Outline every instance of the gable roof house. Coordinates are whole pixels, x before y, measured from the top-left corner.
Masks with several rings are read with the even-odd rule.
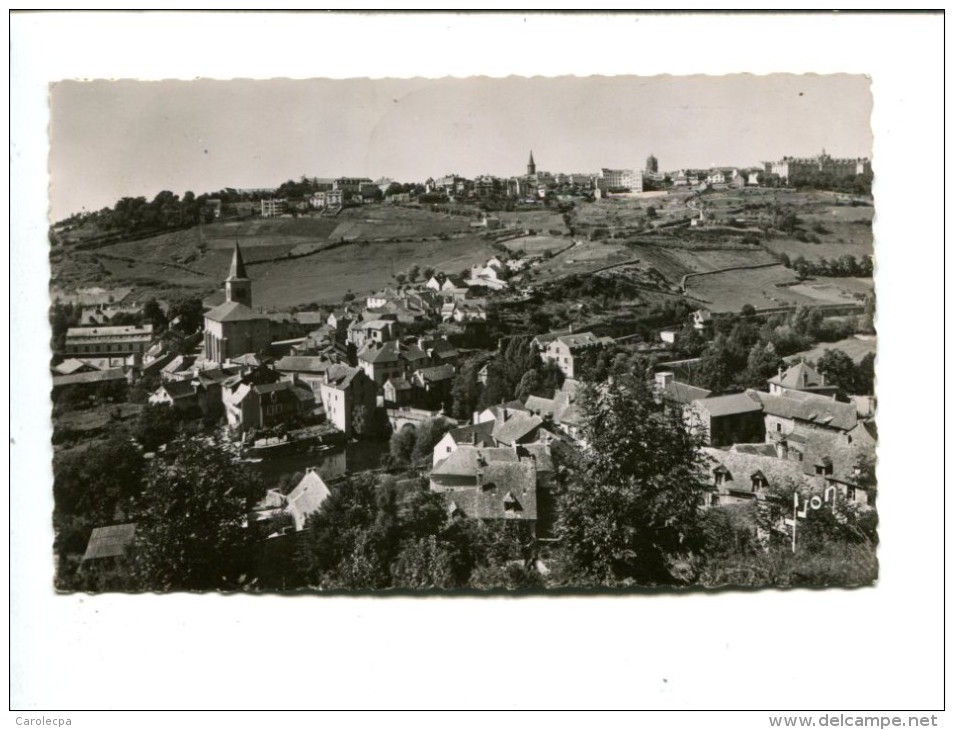
[[[490,520],[507,519],[526,521],[535,533],[538,529],[541,503],[550,500],[549,480],[554,468],[548,445],[535,444],[508,448],[482,448],[463,444],[435,466],[430,475],[431,490],[443,493],[449,516],[453,518]],[[541,532],[547,534],[552,523],[552,512],[549,507],[544,509],[546,519]]]
[[[685,408],[685,415],[691,428],[703,430],[707,445],[720,446],[764,440],[765,426],[762,411],[762,404],[754,394],[740,393],[699,399],[694,401]]]
[[[320,382],[320,398],[328,421],[348,437],[352,436],[355,431],[369,429],[371,425],[368,420],[375,410],[377,403],[377,387],[360,368],[340,364],[331,366],[326,372],[324,380]],[[358,421],[363,417],[364,421]]]
[[[770,395],[780,395],[787,391],[799,391],[834,397],[838,391],[838,387],[831,384],[826,384],[824,375],[819,373],[812,367],[804,363],[798,363],[786,369],[779,368],[777,375],[768,380],[769,390]]]
[[[330,490],[315,468],[309,467],[300,481],[296,486],[287,496],[286,512],[291,515],[296,532],[303,530],[308,517],[318,511],[321,505],[331,494]]]
[[[771,456],[705,447],[701,450],[705,456],[709,478],[704,502],[708,506],[735,504],[771,498],[772,490],[790,487],[801,489],[812,487],[811,482],[798,464]]]
[[[584,332],[572,334],[560,335],[547,343],[542,357],[551,361],[569,378],[576,378],[580,357],[593,350],[613,344],[612,338],[604,337],[598,337],[591,332]]]
[[[492,435],[496,421],[486,421],[481,423],[468,425],[452,429],[446,433],[434,447],[432,462],[435,466],[462,445],[487,448],[494,447],[496,443]]]

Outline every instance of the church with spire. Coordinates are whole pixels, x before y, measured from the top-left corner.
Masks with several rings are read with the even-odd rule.
[[[270,319],[252,309],[252,283],[247,274],[240,248],[236,241],[228,277],[225,281],[225,302],[206,312],[204,323],[204,351],[206,359],[221,364],[233,358],[249,353],[259,353],[267,350],[271,342]]]

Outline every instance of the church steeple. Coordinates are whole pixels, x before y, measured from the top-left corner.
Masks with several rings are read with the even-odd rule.
[[[239,244],[236,240],[228,277],[225,281],[226,302],[237,302],[252,307],[252,298],[251,281],[247,275]]]
[[[530,151],[529,160],[527,166],[527,175],[531,176],[536,174],[536,167],[533,156],[532,150]]]

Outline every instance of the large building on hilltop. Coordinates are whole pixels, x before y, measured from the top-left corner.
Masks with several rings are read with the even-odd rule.
[[[815,174],[826,174],[838,177],[848,177],[871,174],[871,164],[869,158],[832,158],[823,148],[820,155],[809,158],[783,157],[779,162],[765,162],[765,172],[776,175],[787,182]]]
[[[236,242],[229,274],[225,282],[225,302],[207,312],[204,321],[204,343],[206,359],[221,363],[247,353],[258,353],[266,350],[271,342],[270,321],[268,317],[252,310],[252,283],[247,274],[239,246]]]

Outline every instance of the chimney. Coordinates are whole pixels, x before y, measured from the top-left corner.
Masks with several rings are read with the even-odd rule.
[[[778,368],[778,377],[781,378],[783,374],[783,368],[784,367],[780,366]]]
[[[476,486],[483,486],[483,472],[481,469],[477,469],[475,473]]]

